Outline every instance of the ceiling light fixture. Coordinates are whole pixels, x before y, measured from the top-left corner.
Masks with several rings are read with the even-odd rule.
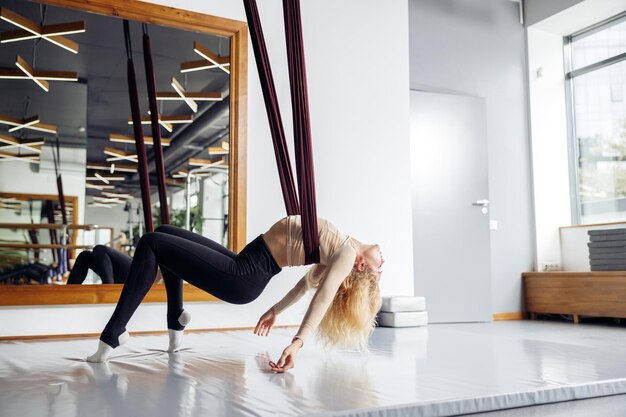
[[[125,135],[115,134],[110,134],[108,139],[112,142],[124,143],[135,144],[135,140],[134,137]],[[144,143],[147,145],[154,145],[153,137],[144,137]],[[161,138],[161,144],[163,147],[170,146],[170,139],[165,138]]]
[[[0,134],[0,143],[5,145],[0,145],[0,149],[3,150],[14,148],[27,150],[32,152],[41,153],[41,147],[45,142],[43,138],[36,139],[32,139],[21,141],[15,138],[6,135]]]
[[[134,163],[138,163],[138,157],[136,153],[135,154],[129,153],[119,150],[113,148],[105,147],[104,151],[105,155],[110,156],[105,160],[108,162],[119,161],[123,160],[132,162]]]
[[[230,70],[226,67],[230,67],[230,56],[222,57],[218,56],[195,40],[193,50],[204,59],[202,60],[185,62],[181,64],[180,72],[183,73],[214,68],[219,68],[228,74],[230,74]]]
[[[19,119],[8,116],[0,115],[0,124],[5,124],[10,126],[19,127],[19,129],[26,129],[33,130],[41,132],[53,134],[57,134],[57,126],[42,123],[38,122],[34,124],[29,124],[29,121],[33,119],[39,119],[38,115],[30,118],[24,119]]]
[[[92,176],[87,176],[86,180],[91,181],[101,181],[105,183],[106,184],[108,184],[113,181],[123,181],[125,180],[125,176],[121,175],[114,176],[108,175],[102,175],[98,172],[94,172]]]
[[[42,38],[51,43],[75,54],[79,51],[79,44],[64,37],[63,35],[82,33],[86,31],[85,21],[80,21],[67,23],[46,25],[42,26],[20,15],[5,8],[0,8],[0,19],[4,20],[20,28],[20,30],[5,31],[0,34],[0,43],[6,43],[32,39]]]
[[[0,151],[0,162],[5,161],[20,161],[34,163],[40,163],[40,153],[34,154],[24,154],[18,155]]]
[[[122,172],[130,172],[134,173],[137,172],[137,168],[135,166],[123,165],[110,164],[97,162],[87,162],[86,168],[96,170],[101,170],[111,171],[111,167],[115,166],[114,167],[114,171],[115,170]]]

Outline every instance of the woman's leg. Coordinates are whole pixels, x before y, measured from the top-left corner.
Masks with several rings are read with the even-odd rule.
[[[161,263],[160,266],[166,290],[168,303],[167,316],[168,329],[179,331],[183,330],[185,326],[180,323],[179,319],[184,310],[183,307],[183,281],[181,277],[174,273]],[[233,260],[236,254],[218,243],[210,239],[200,235],[172,225],[161,225],[154,231],[183,238],[214,250],[227,256]]]
[[[92,268],[97,275],[101,278],[103,284],[114,284],[114,274],[112,265],[111,261],[106,252],[106,247],[102,245],[96,245],[93,249],[93,253],[94,257],[93,264]]]
[[[112,248],[102,245],[96,245],[93,250],[94,254],[94,271],[101,277],[103,284],[124,283],[129,272],[132,261],[131,257]]]
[[[258,288],[251,287],[246,280],[246,275],[237,270],[235,260],[213,249],[177,236],[156,232],[152,232],[144,235],[140,240],[133,259],[130,272],[115,310],[100,338],[106,344],[114,348],[119,345],[118,337],[125,332],[126,325],[152,285],[156,275],[157,265],[161,265],[179,277],[227,302],[236,303],[248,302],[258,295]]]
[[[69,285],[82,284],[84,281],[88,272],[88,270],[92,268],[93,260],[93,255],[92,251],[85,250],[80,253],[76,259],[70,273],[67,283]]]
[[[215,250],[231,258],[235,258],[236,254],[220,244],[208,238],[198,234],[175,226],[169,225],[162,225],[156,228],[155,232],[159,232],[173,235],[178,236],[197,243]]]
[[[183,280],[169,269],[163,265],[159,265],[161,270],[166,290],[167,298],[167,328],[173,330],[178,331],[183,330],[185,326],[178,321],[183,311]]]

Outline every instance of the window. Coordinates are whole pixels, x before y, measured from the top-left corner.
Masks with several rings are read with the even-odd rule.
[[[575,223],[582,224],[626,220],[626,104],[623,99],[626,92],[626,12],[607,21],[567,37],[565,41],[566,88],[568,95],[571,145],[572,151],[572,186]]]

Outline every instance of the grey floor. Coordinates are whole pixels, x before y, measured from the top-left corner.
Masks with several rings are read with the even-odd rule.
[[[432,325],[424,328],[376,329],[367,354],[345,351],[325,351],[311,340],[298,356],[296,368],[284,375],[270,373],[267,364],[269,360],[277,360],[295,329],[275,329],[268,338],[254,336],[251,331],[192,333],[186,335],[185,349],[175,355],[162,351],[167,344],[167,336],[134,336],[128,344],[118,348],[108,364],[87,364],[82,359],[95,350],[96,339],[0,343],[0,416],[179,416],[272,416],[276,415],[433,416],[471,414],[484,417],[625,415],[626,395],[626,329],[596,324],[574,324],[543,321],[513,321],[489,323]]]

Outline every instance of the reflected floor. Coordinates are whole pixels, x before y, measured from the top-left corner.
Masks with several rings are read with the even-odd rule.
[[[345,351],[325,351],[311,340],[298,355],[295,369],[286,374],[272,374],[266,362],[278,359],[296,329],[275,329],[269,337],[257,337],[250,331],[191,333],[186,335],[183,352],[166,354],[167,335],[132,337],[129,343],[117,349],[107,364],[88,364],[82,360],[96,349],[96,339],[52,341],[0,342],[0,416],[188,416],[362,415],[393,416],[400,415],[423,416],[456,415],[626,393],[626,330],[616,327],[535,321],[514,321],[489,323],[431,325],[425,328],[375,329],[368,354]],[[511,416],[523,415],[527,409],[508,410]],[[560,405],[583,403],[576,401]]]

